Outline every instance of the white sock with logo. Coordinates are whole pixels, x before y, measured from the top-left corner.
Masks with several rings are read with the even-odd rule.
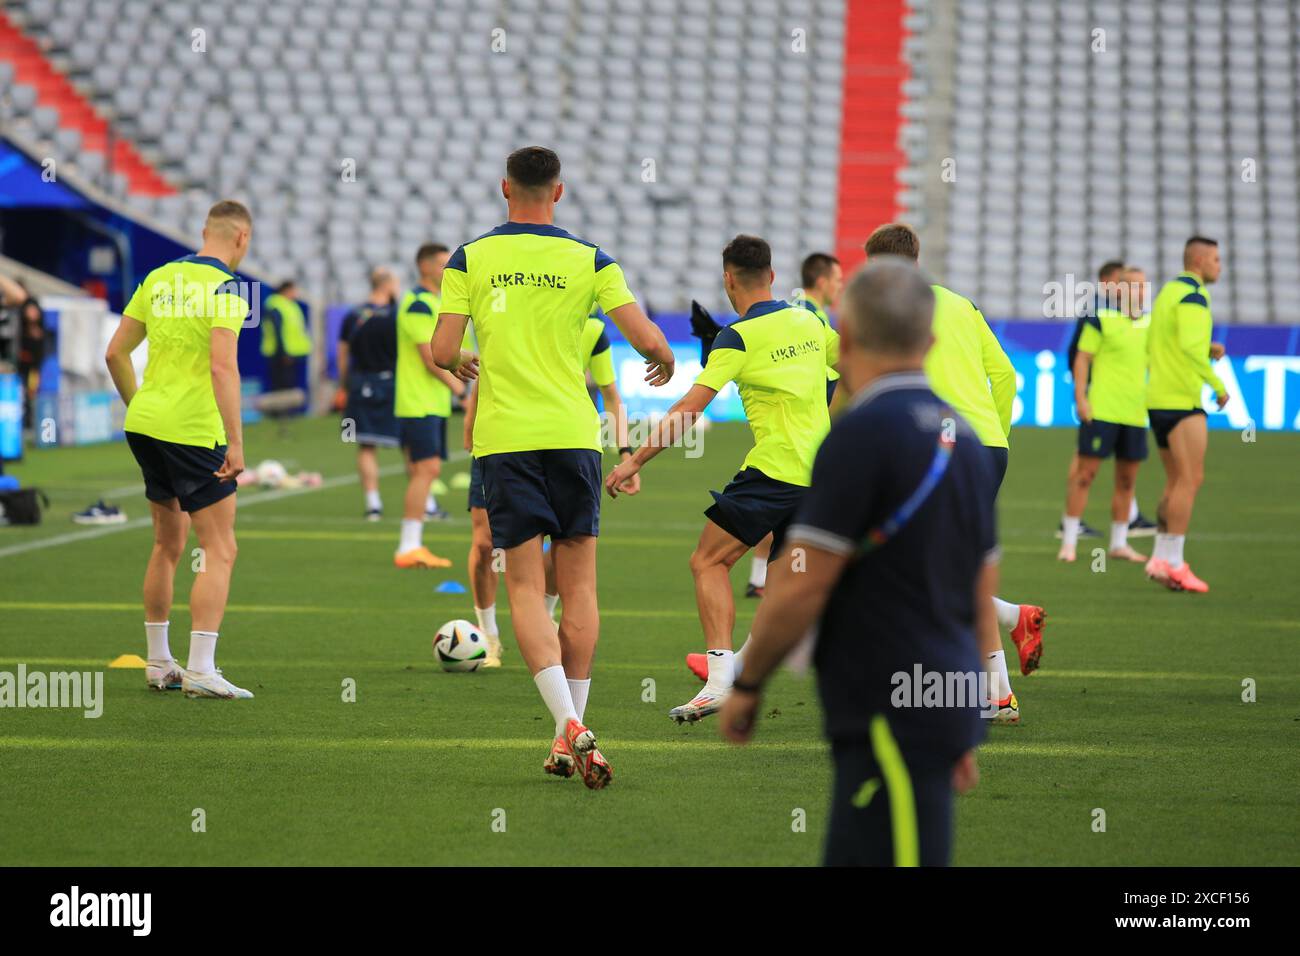
[[[749,584],[755,587],[765,587],[768,560],[757,556],[753,556],[751,562],[751,567],[749,579]]]
[[[1007,669],[1004,651],[1000,649],[986,656],[985,670],[988,681],[988,690],[993,703],[998,704],[1011,694],[1011,686]]]
[[[1063,515],[1062,520],[1062,539],[1063,545],[1073,547],[1077,546],[1080,529],[1081,518],[1067,515]]]
[[[1184,559],[1183,555],[1185,540],[1185,535],[1168,535],[1168,555],[1167,560],[1171,568],[1176,570],[1184,565]]]
[[[1009,633],[1018,625],[1020,618],[1020,605],[1011,603],[994,596],[993,600],[999,627]]]
[[[717,694],[724,692],[729,689],[734,681],[734,651],[721,649],[710,649],[707,651],[708,677],[704,692]]]
[[[198,673],[209,674],[215,671],[215,649],[218,638],[218,632],[191,631],[187,669]]]
[[[404,519],[401,524],[399,543],[397,554],[402,554],[419,548],[422,544],[422,533],[423,527],[421,519]]]
[[[145,626],[149,660],[170,660],[172,656],[169,646],[168,635],[169,621],[154,623],[146,621]]]
[[[1110,550],[1114,551],[1126,548],[1128,545],[1128,538],[1129,522],[1117,521],[1111,523],[1110,546]]]
[[[534,676],[535,683],[543,699],[555,722],[555,736],[563,736],[568,719],[578,719],[569,684],[562,666],[554,665],[537,672]]]
[[[369,490],[365,492],[365,504],[368,511],[377,511],[382,510],[382,502],[380,492],[377,490]]]
[[[582,680],[567,679],[567,681],[576,714],[579,722],[583,721],[591,683],[590,678]]]
[[[496,614],[495,603],[485,608],[475,608],[475,612],[478,623],[479,629],[486,634],[499,635],[496,620]]]

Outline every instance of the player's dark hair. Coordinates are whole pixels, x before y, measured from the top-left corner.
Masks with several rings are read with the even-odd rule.
[[[1125,264],[1120,260],[1108,260],[1101,265],[1098,270],[1098,277],[1100,281],[1106,281],[1118,273],[1124,272]]]
[[[208,212],[207,220],[237,220],[251,226],[252,220],[250,211],[243,203],[233,200],[221,200],[213,205]]]
[[[506,163],[506,175],[509,180],[527,189],[535,189],[552,185],[559,180],[561,169],[560,159],[554,150],[540,146],[530,146],[517,149],[508,156]]]
[[[920,238],[912,227],[904,223],[889,223],[877,227],[868,238],[864,246],[865,252],[869,258],[882,255],[893,255],[908,258],[914,261],[919,260]]]
[[[279,294],[285,294],[288,290],[296,288],[297,282],[293,279],[286,279],[276,286],[275,292]]]
[[[771,266],[771,247],[765,240],[757,236],[741,234],[733,238],[724,249],[722,255],[724,271],[729,271],[746,285],[758,282],[766,283],[770,282]]]
[[[444,244],[435,242],[429,242],[423,244],[418,248],[415,259],[417,266],[421,263],[433,258],[437,255],[450,252],[449,247]]]
[[[1213,247],[1217,247],[1218,243],[1216,239],[1211,238],[1199,235],[1194,235],[1186,241],[1184,249],[1184,255],[1195,245],[1204,245]]]
[[[801,282],[804,289],[812,288],[822,278],[830,273],[834,265],[838,264],[839,260],[835,257],[826,253],[814,252],[804,259],[801,266]]]

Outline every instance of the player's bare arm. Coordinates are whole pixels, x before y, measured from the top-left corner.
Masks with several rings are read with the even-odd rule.
[[[753,734],[755,719],[761,700],[761,685],[820,618],[829,596],[848,564],[849,556],[836,554],[796,540],[790,546],[803,548],[806,562],[805,569],[801,573],[776,576],[770,582],[754,620],[744,666],[743,679],[733,685],[732,692],[720,712],[720,731],[724,737],[738,744],[747,743]]]
[[[237,333],[225,328],[214,328],[211,332],[211,377],[214,396],[223,424],[227,440],[227,450],[222,467],[214,473],[222,481],[234,481],[244,469],[244,455],[240,406],[240,376],[237,359]]]
[[[629,460],[632,456],[629,445],[626,411],[616,384],[612,383],[599,387],[604,403],[605,414],[613,417],[615,424],[616,446],[620,451],[620,462]],[[640,492],[640,478],[638,473],[620,485],[618,490],[629,495],[634,495]]]
[[[616,498],[623,484],[638,474],[641,468],[661,452],[664,448],[669,447],[688,430],[716,395],[717,391],[697,383],[684,395],[654,427],[643,445],[632,455],[624,460],[610,472],[605,481],[605,487],[611,498]]]
[[[138,384],[131,358],[132,353],[146,338],[146,328],[144,323],[124,315],[110,342],[105,355],[105,362],[116,389],[125,404],[129,405],[138,388]]]
[[[462,379],[452,372],[441,367],[434,361],[431,346],[422,343],[417,346],[422,362],[431,375],[447,386],[458,399],[465,397],[467,390],[466,380]]]
[[[461,348],[469,318],[466,314],[440,313],[434,335],[430,344],[432,360],[437,366],[453,374],[462,381],[467,382],[472,381],[478,377],[478,356]]]
[[[631,302],[607,312],[608,316],[635,350],[645,358],[647,369],[645,381],[657,388],[671,380],[675,369],[675,358],[661,329],[651,321],[636,302]]]
[[[1079,350],[1076,355],[1072,373],[1077,413],[1080,421],[1086,423],[1092,421],[1092,413],[1087,394],[1091,366],[1093,358],[1091,353]]]

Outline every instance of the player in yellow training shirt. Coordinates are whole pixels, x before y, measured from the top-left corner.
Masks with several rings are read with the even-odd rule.
[[[247,252],[252,230],[251,214],[240,202],[220,201],[209,210],[200,251],[154,269],[136,290],[107,349],[106,364],[127,410],[124,427],[129,446],[141,469],[154,527],[154,543],[144,582],[145,627],[148,650],[146,679],[156,690],[181,689],[187,696],[226,699],[250,698],[254,695],[225,679],[215,665],[215,649],[225,609],[236,552],[234,531],[236,478],[244,467],[236,339],[250,312],[250,295],[233,272]],[[168,629],[176,567],[184,550],[192,522],[204,555],[204,572],[196,576],[190,594],[191,632],[187,667],[181,668],[169,649]],[[148,356],[142,383],[137,384],[130,353],[148,339]]]
[[[646,317],[627,286],[620,266],[604,251],[554,225],[554,207],[563,194],[558,155],[544,147],[524,147],[509,155],[501,188],[508,205],[508,221],[455,250],[443,276],[441,311],[432,345],[434,362],[465,380],[479,379],[472,452],[479,463],[493,545],[504,552],[506,581],[516,642],[556,725],[544,771],[569,778],[577,769],[588,787],[599,790],[613,775],[583,719],[599,626],[595,577],[600,495],[600,423],[586,390],[581,337],[594,302],[648,362],[647,382],[658,387],[671,379],[675,361],[663,333]],[[558,633],[546,608],[542,541],[550,535],[563,614]],[[472,318],[479,351],[477,357],[462,347],[467,325]]]
[[[936,304],[932,330],[935,341],[925,359],[925,371],[934,391],[971,425],[986,449],[994,470],[994,494],[998,491],[1008,466],[1009,430],[1016,389],[1014,368],[978,309],[969,300],[935,284]],[[1023,675],[1037,669],[1041,654],[1045,613],[1039,605],[1009,603],[995,596],[996,628],[990,623],[980,627],[980,648],[998,708],[996,723],[1018,723],[1020,718],[1019,703],[1010,686],[999,628],[1008,631],[1018,651]],[[919,237],[910,226],[898,222],[879,226],[868,239],[865,248],[869,261],[880,256],[896,255],[919,261]]]

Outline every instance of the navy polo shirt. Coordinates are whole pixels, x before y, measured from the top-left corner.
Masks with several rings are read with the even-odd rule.
[[[982,668],[975,637],[974,588],[983,564],[997,558],[991,467],[986,451],[968,424],[932,392],[923,372],[886,375],[864,388],[827,436],[816,457],[811,483],[788,535],[791,549],[802,544],[853,557],[833,590],[821,619],[815,657],[828,737],[866,742],[873,714],[885,713],[900,744],[954,757],[979,742],[983,732],[977,693],[969,706],[898,707],[894,674],[938,673],[979,675]],[[866,544],[916,493],[935,466],[942,433],[951,452],[941,476],[912,512],[886,540]]]
[[[369,373],[394,372],[397,353],[397,312],[395,302],[385,305],[365,304],[351,311],[344,319],[340,333],[340,340],[348,343],[350,351],[350,369],[360,374]]]

